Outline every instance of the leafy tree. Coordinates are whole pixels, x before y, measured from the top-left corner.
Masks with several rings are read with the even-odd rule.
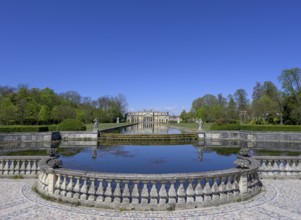
[[[9,98],[0,98],[0,120],[1,124],[5,124],[5,125],[13,123],[16,119],[16,114],[17,110],[16,108],[10,100]]]
[[[283,70],[281,75],[279,76],[279,80],[282,84],[282,87],[286,96],[286,106],[287,104],[286,110],[287,110],[291,111],[286,113],[299,124],[301,124],[301,70],[298,68],[292,68],[294,69],[289,69]]]
[[[237,120],[238,118],[237,106],[235,101],[232,95],[229,95],[228,98],[228,103],[226,111],[226,118],[234,120]]]
[[[49,122],[51,117],[51,112],[48,106],[46,105],[42,105],[39,112],[38,117],[38,119],[40,123],[44,123],[44,124]]]
[[[248,103],[247,92],[243,89],[238,89],[234,94],[234,98],[237,104],[238,110],[240,111],[244,111],[248,110]]]

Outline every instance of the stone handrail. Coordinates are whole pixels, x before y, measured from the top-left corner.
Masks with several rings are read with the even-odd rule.
[[[38,165],[38,162],[45,157],[39,156],[0,156],[0,176],[6,177],[20,175],[28,177],[37,177],[37,175],[40,169]]]
[[[259,161],[260,165],[258,172],[261,177],[266,178],[272,177],[272,178],[276,177],[279,178],[283,177],[286,178],[290,177],[291,178],[297,178],[301,177],[301,156],[255,156],[254,158]]]
[[[247,199],[259,193],[261,185],[257,172],[259,166],[259,162],[252,158],[243,158],[250,161],[250,167],[246,169],[241,169],[235,168],[221,171],[179,174],[124,174],[110,173],[90,172],[70,170],[62,168],[55,169],[51,168],[48,164],[51,158],[41,160],[39,164],[41,171],[38,177],[37,189],[41,193],[65,202],[78,203],[83,205],[107,208],[150,210],[166,210],[212,206]]]

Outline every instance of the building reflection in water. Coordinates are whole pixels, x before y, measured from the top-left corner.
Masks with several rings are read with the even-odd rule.
[[[122,131],[122,133],[127,134],[163,134],[178,133],[182,133],[179,131],[173,131],[176,129],[172,129],[165,125],[157,123],[141,123],[128,127],[124,128]]]

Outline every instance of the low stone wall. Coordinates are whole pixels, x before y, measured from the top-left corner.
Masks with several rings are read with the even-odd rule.
[[[49,158],[40,161],[39,165],[41,169],[38,179],[37,190],[43,194],[58,199],[62,201],[97,207],[133,210],[167,210],[182,209],[211,206],[248,199],[260,192],[261,186],[257,172],[259,164],[255,159],[250,158],[246,158],[250,164],[249,168],[243,169],[235,168],[221,171],[183,174],[164,174],[160,175],[140,174],[122,174],[91,172],[70,170],[62,168],[54,169],[47,164],[53,159]]]
[[[257,157],[253,157],[260,162],[260,166],[258,171],[259,175],[263,178],[285,178],[283,179],[290,178],[301,178],[301,156],[255,156]]]
[[[242,131],[208,131],[205,133],[206,139],[206,141],[227,140],[241,140],[253,142],[265,142],[263,141],[270,142],[290,142],[301,143],[301,132],[262,132]]]
[[[38,165],[39,161],[46,157],[38,156],[0,156],[0,177],[10,177],[22,175],[20,176],[24,177],[34,178],[38,176],[37,175],[40,169]]]
[[[98,140],[98,136],[99,136],[97,131],[95,132],[89,132],[81,131],[83,132],[78,131],[74,132],[65,131],[61,131],[60,133],[62,141],[63,140],[76,140],[80,141],[80,140],[84,141],[91,140]]]
[[[23,132],[20,132],[16,133],[0,133],[0,142],[38,142],[36,141],[44,142],[51,141],[52,139],[52,132],[43,132],[31,133]]]

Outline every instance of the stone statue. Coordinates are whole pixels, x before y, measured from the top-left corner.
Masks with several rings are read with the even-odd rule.
[[[98,120],[96,117],[94,120],[94,126],[93,131],[98,131],[99,127],[98,129],[99,122],[98,124]]]
[[[202,131],[203,129],[202,130],[203,124],[203,122],[201,118],[199,120],[199,124],[198,131]]]

